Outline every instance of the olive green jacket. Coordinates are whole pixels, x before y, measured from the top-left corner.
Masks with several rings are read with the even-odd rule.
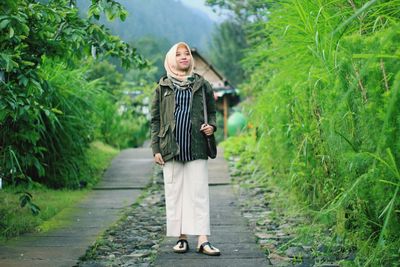
[[[155,90],[152,103],[151,112],[151,143],[153,155],[160,152],[165,162],[179,154],[179,146],[176,141],[174,134],[175,125],[176,123],[174,115],[175,107],[175,100],[174,87],[171,80],[165,76],[161,78],[159,83]],[[207,159],[206,146],[205,138],[200,130],[201,126],[204,122],[202,87],[205,89],[208,115],[208,124],[212,125],[216,131],[216,106],[211,85],[201,76],[195,73],[195,78],[192,90],[192,95],[190,103],[191,129],[191,150],[193,159]]]

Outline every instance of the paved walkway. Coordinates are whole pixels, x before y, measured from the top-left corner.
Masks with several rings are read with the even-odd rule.
[[[151,176],[153,162],[150,149],[130,149],[122,151],[120,155],[114,159],[111,166],[106,172],[102,181],[94,191],[75,207],[59,215],[66,222],[64,227],[44,233],[30,234],[8,242],[6,245],[0,246],[0,267],[49,266],[74,266],[87,249],[105,229],[118,219],[123,208],[133,203],[143,187],[147,185]],[[221,251],[222,255],[218,257],[212,257],[195,253],[196,237],[189,236],[190,252],[183,254],[177,254],[170,251],[177,238],[166,238],[160,248],[160,252],[155,262],[154,266],[236,266],[267,266],[268,264],[263,254],[258,247],[254,236],[247,226],[246,220],[242,217],[239,209],[236,205],[237,201],[233,193],[228,174],[227,162],[222,157],[221,150],[217,159],[209,161],[210,177],[211,229],[210,239]]]
[[[264,254],[261,251],[256,243],[256,240],[253,234],[247,226],[247,221],[242,216],[239,209],[236,205],[237,199],[232,190],[228,173],[228,167],[226,161],[222,158],[222,150],[218,150],[218,157],[214,160],[209,160],[210,207],[211,235],[208,240],[221,250],[221,256],[213,257],[196,253],[197,239],[195,236],[188,236],[190,251],[184,254],[179,254],[172,252],[172,246],[176,245],[177,238],[166,238],[161,245],[159,254],[155,262],[154,266],[194,267],[199,266],[238,267],[247,266],[252,267],[265,266],[269,265]]]
[[[27,266],[31,267],[35,266],[46,267],[66,266],[70,267],[76,264],[80,256],[84,255],[86,250],[102,232],[118,219],[123,208],[132,204],[140,193],[141,189],[147,185],[151,176],[153,162],[151,150],[146,148],[128,149],[121,152],[113,161],[111,165],[105,173],[101,182],[94,191],[90,192],[87,197],[74,207],[59,214],[59,220],[66,223],[61,228],[44,233],[37,233],[25,235],[10,241],[0,247],[0,266],[21,267]]]

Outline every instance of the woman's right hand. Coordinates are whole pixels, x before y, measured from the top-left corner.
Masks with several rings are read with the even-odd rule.
[[[154,156],[155,163],[160,164],[158,165],[163,165],[165,164],[162,157],[160,153],[156,153]]]

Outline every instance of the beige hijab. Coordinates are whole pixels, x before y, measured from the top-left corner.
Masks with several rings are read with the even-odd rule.
[[[169,51],[167,53],[165,57],[165,59],[164,66],[167,73],[168,77],[184,82],[186,82],[188,78],[192,76],[193,75],[194,61],[190,48],[187,44],[183,42],[179,42],[171,47]],[[188,50],[190,55],[191,61],[191,63],[187,71],[185,72],[177,69],[176,54],[177,49],[181,46],[185,46]]]

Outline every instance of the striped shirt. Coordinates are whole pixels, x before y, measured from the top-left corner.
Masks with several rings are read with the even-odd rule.
[[[181,161],[189,161],[193,160],[191,152],[191,131],[190,108],[190,100],[192,96],[192,90],[190,86],[184,87],[174,84],[175,90],[175,110],[174,114],[176,123],[175,132],[175,137],[178,144],[180,148],[180,153],[175,158],[176,160]]]

